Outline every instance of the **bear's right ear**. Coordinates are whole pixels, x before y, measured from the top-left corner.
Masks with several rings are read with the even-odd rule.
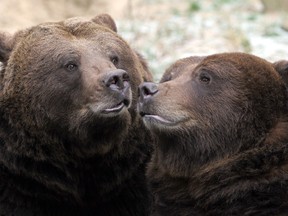
[[[273,65],[274,69],[280,74],[286,85],[287,87],[288,85],[288,61],[286,60],[279,60],[281,61],[274,62]]]
[[[5,64],[7,62],[13,47],[13,36],[7,33],[1,32],[0,33],[0,61]]]
[[[100,25],[107,27],[115,32],[117,32],[117,27],[115,22],[111,16],[107,14],[102,14],[98,15],[92,19],[93,22]]]

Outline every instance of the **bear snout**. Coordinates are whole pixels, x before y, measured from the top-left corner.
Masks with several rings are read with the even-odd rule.
[[[137,108],[141,116],[143,116],[149,112],[147,111],[151,108],[151,104],[153,96],[154,95],[158,92],[158,89],[157,84],[156,84],[152,82],[145,82],[141,84],[138,89],[138,96],[139,98]]]
[[[132,98],[130,80],[129,74],[124,70],[120,69],[116,69],[111,71],[110,71],[104,76],[103,81],[104,84],[108,90],[108,93],[114,96],[114,98],[120,101],[121,101],[128,107]]]

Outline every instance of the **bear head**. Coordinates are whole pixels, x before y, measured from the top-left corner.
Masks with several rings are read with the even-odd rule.
[[[188,175],[195,167],[254,147],[262,144],[270,131],[284,115],[287,111],[286,103],[287,99],[285,84],[271,63],[252,55],[240,53],[224,53],[203,57],[191,57],[177,61],[164,74],[159,84],[149,82],[141,84],[138,109],[147,127],[152,130],[158,139],[156,150],[158,165],[176,175]]]
[[[132,123],[137,118],[136,107],[137,96],[135,93],[139,84],[145,80],[152,79],[144,59],[137,53],[118,35],[115,23],[109,15],[103,14],[97,16],[90,20],[82,18],[71,18],[64,21],[45,23],[19,31],[12,35],[5,33],[0,33],[0,60],[3,64],[0,81],[1,85],[0,100],[1,114],[7,124],[2,126],[2,128],[10,127],[32,137],[38,137],[41,131],[52,134],[58,134],[66,140],[73,144],[79,154],[94,153],[105,153],[112,149],[112,142],[121,143]]]

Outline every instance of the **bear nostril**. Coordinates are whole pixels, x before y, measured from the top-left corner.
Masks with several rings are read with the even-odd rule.
[[[109,85],[114,85],[112,84],[116,85],[117,85],[117,84],[119,81],[119,77],[115,76],[113,78],[112,76],[110,83],[109,81]]]
[[[115,90],[116,89],[123,89],[125,87],[124,82],[128,82],[129,80],[129,76],[127,72],[123,70],[119,69],[116,70],[110,71],[109,72],[106,76],[105,76],[103,81],[106,86]]]
[[[143,87],[143,94],[146,95],[150,95],[150,92],[148,88],[147,87]]]
[[[129,77],[128,73],[124,73],[123,76],[123,81],[130,81],[130,77]]]
[[[144,82],[139,88],[140,96],[144,98],[150,96],[152,96],[158,92],[158,87],[155,83],[149,82]]]

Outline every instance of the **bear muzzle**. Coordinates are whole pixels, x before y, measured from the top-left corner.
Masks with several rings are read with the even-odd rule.
[[[127,72],[121,69],[117,69],[108,73],[103,80],[104,83],[108,90],[109,94],[113,95],[115,99],[116,103],[113,105],[107,108],[102,111],[103,114],[108,114],[112,113],[116,114],[121,112],[124,108],[129,108],[131,104],[132,96],[131,88],[130,84],[130,80],[129,76]]]
[[[94,84],[89,86],[90,90],[89,91],[91,95],[88,99],[87,105],[89,110],[96,114],[100,115],[104,117],[112,116],[116,116],[120,114],[124,111],[127,111],[131,105],[132,97],[132,93],[129,76],[127,72],[121,69],[114,69],[108,71],[99,78],[98,79],[98,85]]]
[[[137,108],[140,115],[143,118],[144,122],[147,126],[151,123],[153,124],[158,123],[166,125],[174,125],[174,122],[171,121],[166,118],[164,118],[157,114],[158,112],[156,107],[155,109],[153,102],[153,98],[158,92],[158,85],[154,83],[150,82],[143,82],[139,87],[139,97],[138,106]]]
[[[150,82],[144,82],[139,86],[138,93],[139,98],[138,103],[138,110],[141,116],[144,116],[147,110],[149,110],[149,108],[153,102],[153,97],[158,91],[158,89],[157,84]]]
[[[166,106],[161,99],[162,95],[161,94],[162,89],[160,89],[161,84],[157,84],[150,82],[143,82],[139,87],[139,98],[137,106],[137,110],[140,115],[143,119],[146,126],[151,127],[149,126],[158,127],[179,127],[180,123],[184,123],[187,119],[186,115],[181,112],[177,109],[176,110],[172,109],[171,111],[171,106],[169,107]]]

